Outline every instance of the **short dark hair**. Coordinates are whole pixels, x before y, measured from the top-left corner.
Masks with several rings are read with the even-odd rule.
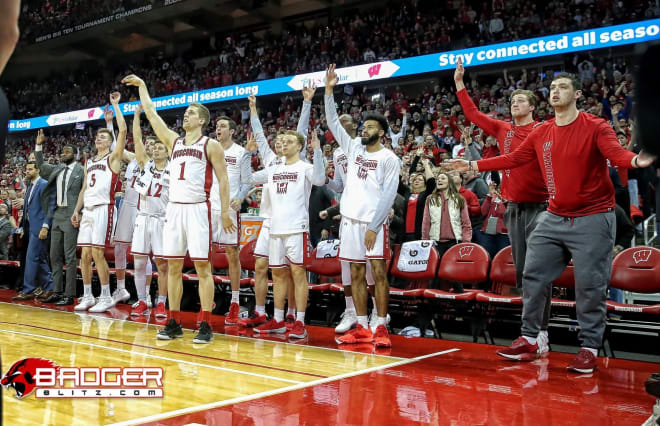
[[[569,79],[571,82],[572,86],[575,91],[580,90],[582,90],[582,85],[580,81],[574,74],[565,72],[562,72],[553,77],[553,82],[559,79]]]
[[[66,148],[70,148],[73,152],[75,154],[79,153],[78,152],[78,148],[75,145],[71,144],[65,144],[62,148],[62,149]]]
[[[216,125],[217,123],[217,122],[222,120],[227,121],[229,126],[231,130],[235,130],[237,126],[236,123],[229,117],[224,115],[219,117],[216,120]]]
[[[29,165],[33,165],[35,169],[40,170],[40,168],[38,164],[37,165],[36,161],[27,161],[26,164],[26,168],[28,164]]]
[[[383,115],[374,113],[369,113],[371,114],[367,114],[364,118],[364,122],[371,120],[373,121],[377,121],[382,130],[386,133],[387,133],[389,128],[388,123],[386,119]]]

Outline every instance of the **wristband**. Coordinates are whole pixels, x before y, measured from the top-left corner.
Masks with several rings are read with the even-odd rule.
[[[473,171],[472,161],[468,161],[468,171]]]
[[[638,155],[636,155],[633,159],[633,163],[636,168],[639,168],[638,163]]]

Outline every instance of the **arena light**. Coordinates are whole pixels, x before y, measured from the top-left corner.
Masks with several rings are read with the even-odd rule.
[[[660,39],[660,19],[650,20],[588,30],[458,50],[376,63],[367,64],[337,69],[340,84],[361,83],[382,79],[453,69],[458,57],[462,57],[465,64],[472,67],[480,65],[514,61],[573,52],[627,45],[651,41]],[[305,85],[314,84],[318,87],[324,86],[324,71],[279,78],[160,97],[153,99],[158,111],[184,107],[194,102],[213,103],[246,98],[251,94],[262,96],[301,90]],[[101,119],[103,115],[103,107],[94,107],[86,109],[21,120],[10,120],[8,127],[10,132],[21,131]],[[124,114],[132,114],[139,102],[127,102],[120,105]]]

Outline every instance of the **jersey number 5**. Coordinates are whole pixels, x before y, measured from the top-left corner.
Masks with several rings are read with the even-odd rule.
[[[90,178],[90,185],[88,186],[92,187],[94,186],[96,182],[95,176],[93,173]]]

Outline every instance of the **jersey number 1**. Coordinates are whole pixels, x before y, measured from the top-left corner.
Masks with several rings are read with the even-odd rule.
[[[180,173],[179,180],[185,180],[184,178],[185,166],[185,162],[182,162],[181,164],[181,168]]]

